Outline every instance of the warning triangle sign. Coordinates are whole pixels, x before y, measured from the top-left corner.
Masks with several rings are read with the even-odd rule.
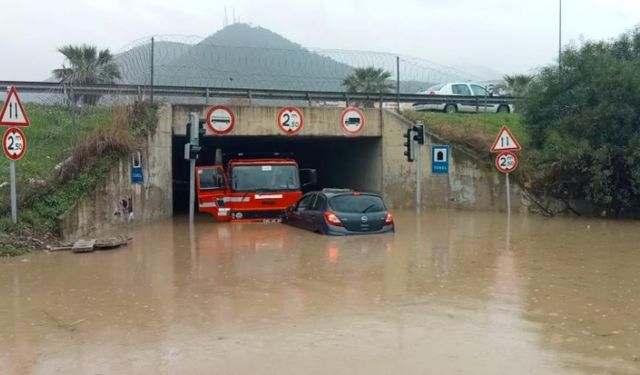
[[[0,125],[9,126],[19,126],[26,127],[30,125],[28,118],[20,100],[17,91],[14,86],[9,87],[7,97],[0,113]]]
[[[517,151],[521,151],[521,147],[519,143],[515,137],[506,125],[503,125],[489,152]]]

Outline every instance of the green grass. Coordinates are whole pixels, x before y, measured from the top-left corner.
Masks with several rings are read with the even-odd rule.
[[[5,243],[0,239],[0,257],[4,257],[19,256],[28,253],[31,249],[30,247],[25,245],[12,243]]]
[[[69,210],[84,196],[95,189],[119,158],[145,142],[145,137],[154,130],[156,122],[156,107],[143,103],[137,103],[133,106],[105,107],[86,107],[80,110],[74,110],[63,107],[36,105],[27,105],[26,110],[32,126],[24,129],[27,139],[27,150],[24,157],[16,162],[17,185],[19,206],[17,225],[9,219],[9,186],[0,189],[0,255],[17,255],[42,243],[42,239],[52,240],[57,235],[60,216]],[[8,159],[2,158],[0,162],[0,181],[8,181]],[[61,171],[54,168],[64,161]]]
[[[450,142],[462,145],[480,154],[488,154],[492,143],[499,131],[502,125],[507,125],[514,134],[523,147],[528,143],[528,137],[519,114],[491,114],[487,113],[477,114],[464,114],[458,113],[454,114],[450,114],[431,112],[420,112],[406,111],[402,114],[407,118],[412,121],[420,120],[425,124],[428,130],[437,135]]]
[[[16,162],[17,188],[18,194],[22,201],[44,187],[38,181],[49,181],[55,174],[55,166],[62,161],[74,145],[88,136],[93,130],[109,126],[113,119],[113,110],[109,108],[85,108],[78,114],[65,107],[26,104],[25,110],[32,125],[23,129],[27,140],[27,149],[25,155]],[[0,187],[0,213],[5,213],[9,208],[9,186]],[[9,160],[5,157],[0,157],[0,182],[8,182],[9,178],[8,164]]]

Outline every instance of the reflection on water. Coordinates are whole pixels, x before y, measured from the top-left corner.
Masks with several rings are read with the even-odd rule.
[[[546,219],[534,216],[514,216],[441,210],[421,214],[396,213],[396,234],[339,238],[323,236],[278,224],[214,224],[203,216],[191,227],[183,218],[136,228],[134,244],[125,249],[87,254],[39,253],[20,258],[0,260],[0,373],[18,374],[45,373],[249,373],[274,374],[379,373],[562,374],[598,373],[632,374],[640,372],[640,301],[638,297],[640,232],[636,223],[592,220]]]

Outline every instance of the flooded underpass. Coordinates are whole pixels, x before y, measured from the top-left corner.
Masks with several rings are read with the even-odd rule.
[[[513,216],[509,222],[504,214],[443,211],[427,211],[418,217],[413,212],[396,212],[396,234],[339,238],[322,236],[279,224],[213,224],[208,216],[199,217],[192,229],[182,217],[131,229],[135,242],[123,249],[86,254],[36,253],[24,257],[0,260],[0,374],[25,374],[501,374],[640,374],[640,232],[636,222]]]

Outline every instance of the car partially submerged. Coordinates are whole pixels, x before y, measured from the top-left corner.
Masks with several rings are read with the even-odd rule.
[[[307,193],[294,205],[287,208],[283,222],[288,224],[322,234],[338,235],[387,233],[395,231],[393,216],[388,210],[383,200],[379,195],[374,193],[358,192],[347,189],[325,189]]]

